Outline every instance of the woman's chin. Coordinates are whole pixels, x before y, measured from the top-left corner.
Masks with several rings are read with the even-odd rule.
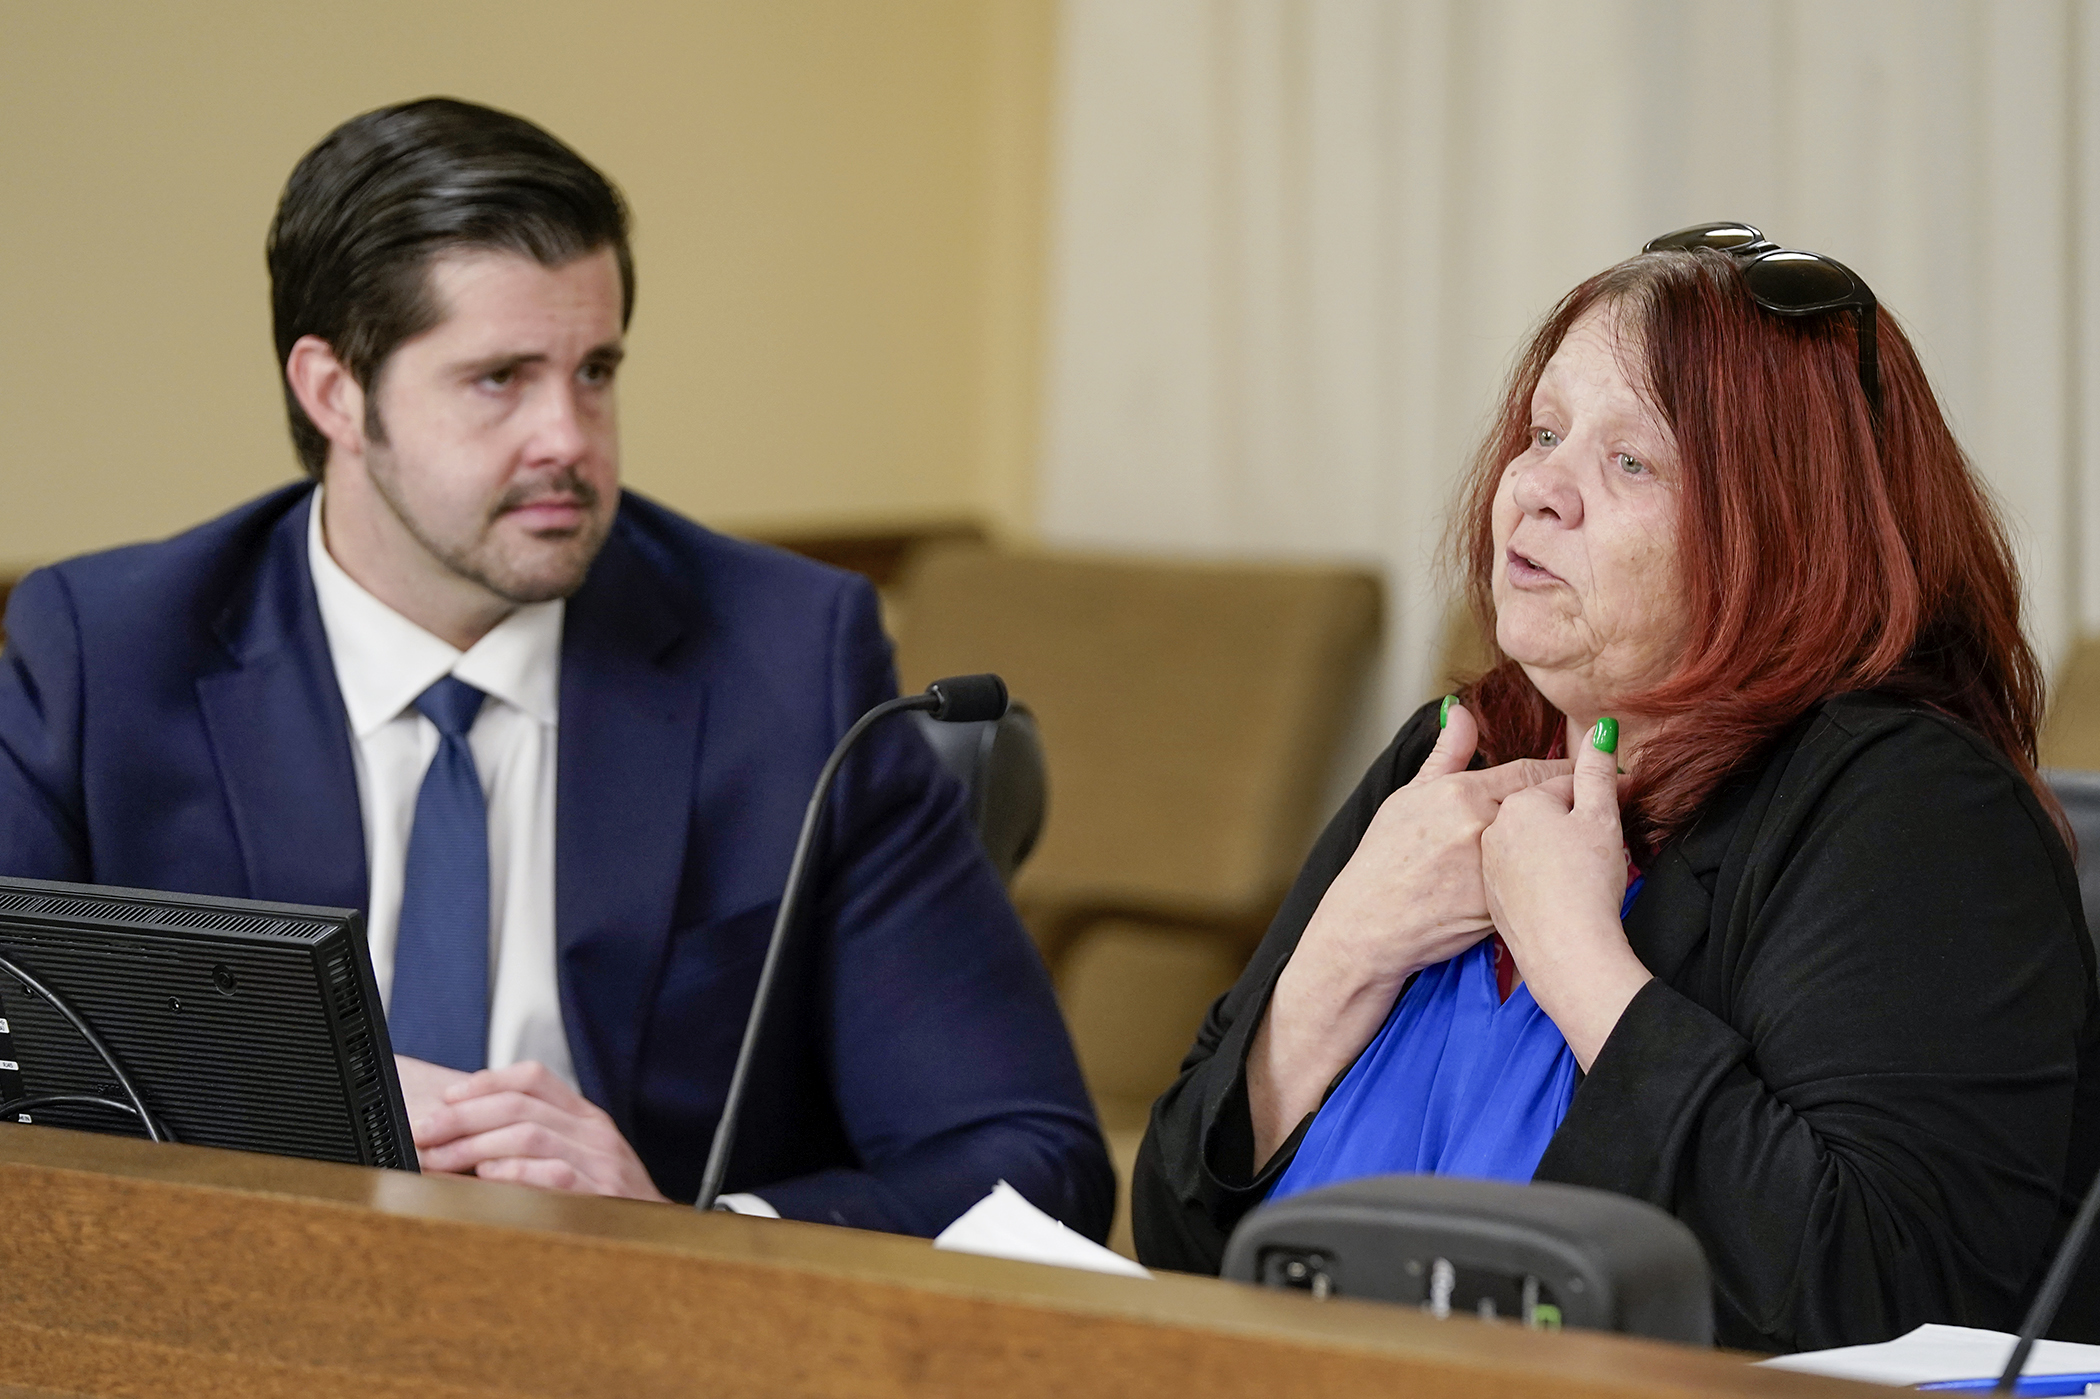
[[[1536,683],[1541,672],[1581,668],[1590,657],[1578,647],[1571,646],[1567,637],[1551,630],[1498,623],[1495,643],[1503,654],[1523,667]]]
[[[1553,708],[1564,715],[1595,710],[1599,702],[1587,664],[1588,657],[1571,657],[1558,653],[1545,653],[1529,659],[1504,647],[1504,652],[1519,664],[1532,684]]]

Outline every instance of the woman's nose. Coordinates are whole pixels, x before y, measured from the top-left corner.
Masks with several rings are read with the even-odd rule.
[[[1526,516],[1552,519],[1564,526],[1573,527],[1581,522],[1582,502],[1580,491],[1563,458],[1568,446],[1564,443],[1542,456],[1522,461],[1517,465],[1513,493],[1514,501]]]

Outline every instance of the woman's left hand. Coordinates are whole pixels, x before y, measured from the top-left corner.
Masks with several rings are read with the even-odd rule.
[[[1619,916],[1627,883],[1627,863],[1620,823],[1615,754],[1597,747],[1598,728],[1592,728],[1577,747],[1574,775],[1548,781],[1507,798],[1479,841],[1488,910],[1536,1001],[1560,1030],[1586,1072],[1634,995],[1651,977],[1625,939]]]

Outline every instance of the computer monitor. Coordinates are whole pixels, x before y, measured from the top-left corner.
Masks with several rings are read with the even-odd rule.
[[[355,911],[0,877],[0,1119],[413,1171],[416,1158],[359,912]]]

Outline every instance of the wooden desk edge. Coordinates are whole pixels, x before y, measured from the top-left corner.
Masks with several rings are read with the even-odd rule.
[[[324,1212],[366,1212],[438,1226],[558,1237],[571,1243],[818,1276],[1057,1313],[1477,1371],[1487,1387],[1601,1388],[1622,1393],[1861,1398],[1886,1389],[1754,1367],[1744,1357],[1593,1333],[1544,1334],[1463,1319],[1440,1323],[1404,1309],[1347,1300],[1329,1302],[1172,1273],[1147,1281],[937,1251],[920,1239],[575,1196],[460,1179],[410,1174],[0,1124],[0,1180],[47,1171],[158,1191],[266,1198]]]

